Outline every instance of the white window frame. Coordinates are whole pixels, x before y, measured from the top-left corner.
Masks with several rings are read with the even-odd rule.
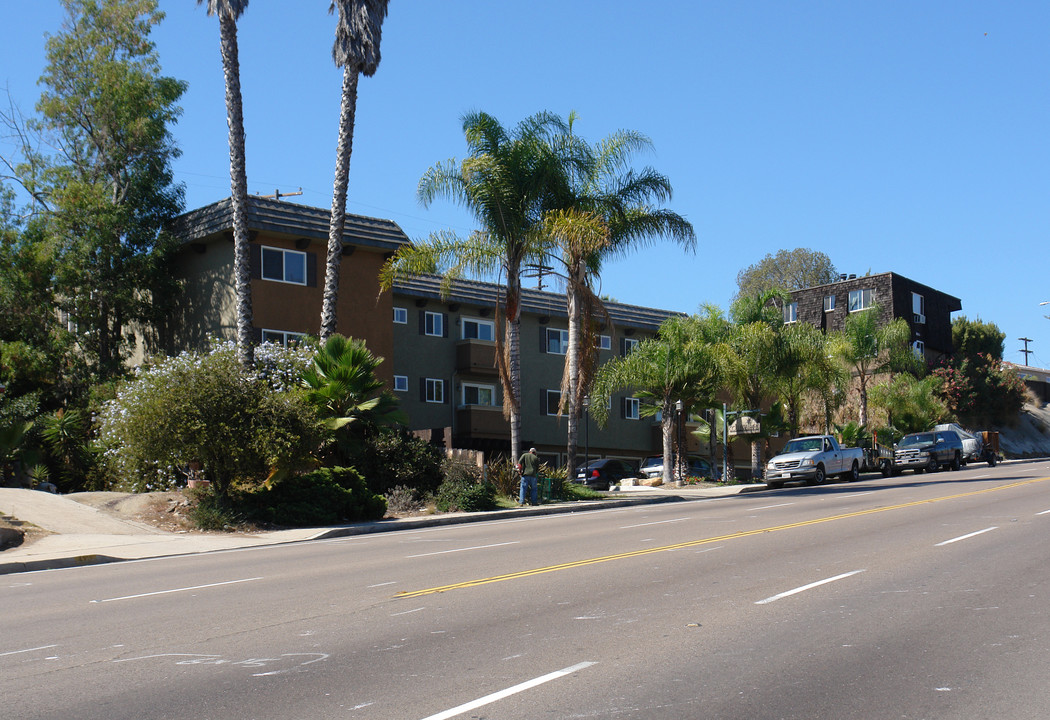
[[[612,346],[611,339],[611,335],[600,334],[598,337],[598,350],[611,350]]]
[[[640,402],[639,398],[633,397],[625,397],[624,414],[625,419],[630,420],[640,420]]]
[[[566,355],[568,348],[568,329],[546,328],[545,339],[546,337],[546,352],[549,354]],[[552,334],[558,333],[557,349],[552,349]]]
[[[544,412],[548,416],[557,416],[558,414],[557,410],[560,406],[562,395],[561,390],[552,390],[548,389],[546,391]],[[551,402],[552,394],[556,399],[555,412],[551,412]]]
[[[439,378],[425,378],[425,402],[436,404],[443,404],[445,395],[444,392],[444,380]]]
[[[464,382],[461,386],[461,402],[462,406],[483,406],[488,407],[495,406],[496,402],[496,390],[494,385],[481,384],[475,383],[468,383]],[[467,395],[468,389],[490,392],[491,401],[487,403],[480,402],[480,393],[478,398],[479,402],[468,402]]]
[[[409,388],[408,379],[408,375],[393,375],[393,388],[395,392],[408,392]]]
[[[784,307],[784,320],[785,324],[795,323],[798,319],[798,302],[792,302],[790,303],[786,303]]]
[[[925,342],[921,340],[917,340],[911,343],[911,347],[917,358],[921,359],[925,359]]]
[[[926,320],[924,296],[918,293],[912,292],[912,302],[913,322],[921,324],[925,324]]]
[[[875,304],[875,293],[874,288],[862,288],[864,289],[853,290],[849,292],[849,312],[859,312],[867,309],[871,307]],[[857,303],[854,302],[856,297]]]
[[[495,325],[493,321],[470,317],[463,317],[461,320],[461,339],[472,339],[490,341],[494,341],[495,333]],[[477,337],[468,337],[467,330],[468,325],[475,325],[477,328]],[[489,337],[481,337],[482,333],[481,328],[487,328]]]
[[[304,252],[266,246],[262,246],[260,257],[260,277],[264,280],[298,285],[303,286],[307,286],[307,254]],[[266,272],[267,264],[265,260],[267,252],[281,254],[281,277],[268,276]],[[292,280],[288,279],[288,256],[293,256],[301,258],[302,266],[302,281]]]
[[[434,337],[444,337],[444,315],[439,312],[425,311],[424,318],[424,335]]]
[[[640,341],[635,338],[624,338],[624,355],[626,356],[631,354],[637,347]]]
[[[396,324],[408,324],[408,312],[407,308],[399,307],[394,306],[393,309],[393,322]]]
[[[261,329],[262,342],[268,342],[281,345],[283,347],[288,347],[290,342],[297,342],[307,337],[306,334],[302,333],[269,329]]]
[[[831,312],[835,310],[836,306],[836,296],[832,294],[824,296],[823,301],[823,308],[824,312]]]

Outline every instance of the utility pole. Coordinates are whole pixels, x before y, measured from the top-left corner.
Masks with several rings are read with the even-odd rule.
[[[1025,366],[1029,366],[1029,360],[1028,356],[1033,352],[1028,349],[1028,344],[1034,340],[1026,337],[1022,337],[1017,339],[1024,342],[1024,349],[1020,351],[1025,357]]]
[[[283,197],[299,196],[303,194],[301,186],[298,191],[293,192],[283,193],[279,190],[275,190],[274,194],[268,195],[258,195],[257,197],[264,199],[274,199],[278,201]]]

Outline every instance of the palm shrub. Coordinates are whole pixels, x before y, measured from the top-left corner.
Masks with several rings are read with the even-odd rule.
[[[403,417],[398,408],[398,401],[385,387],[385,383],[377,377],[376,370],[385,358],[371,354],[364,341],[336,334],[331,336],[317,351],[310,366],[302,373],[302,383],[306,390],[306,396],[325,418],[328,429],[333,433],[334,442],[326,454],[330,461],[345,462],[360,454],[365,446],[365,437],[373,427],[390,426],[402,421]]]
[[[185,353],[173,358],[161,358],[139,369],[135,377],[120,387],[115,399],[102,406],[99,428],[101,455],[110,484],[136,491],[172,489],[182,478],[182,468],[197,460],[219,499],[227,498],[234,481],[259,482],[276,469],[297,467],[305,463],[320,444],[325,429],[303,391],[290,380],[300,375],[311,353],[304,349],[284,349],[266,343],[258,348],[256,363],[246,368],[239,362],[236,344],[222,342],[206,353]]]

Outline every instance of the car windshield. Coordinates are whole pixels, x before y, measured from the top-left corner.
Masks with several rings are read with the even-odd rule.
[[[900,447],[933,445],[936,441],[936,436],[932,433],[919,433],[917,434],[909,435],[904,437],[899,444]]]
[[[786,444],[782,452],[784,454],[803,452],[818,452],[822,450],[823,446],[823,438],[801,438],[790,441]]]
[[[644,469],[649,467],[662,466],[663,462],[662,457],[656,456],[645,458],[640,467]]]

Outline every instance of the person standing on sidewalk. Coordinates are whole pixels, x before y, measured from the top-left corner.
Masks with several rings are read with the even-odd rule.
[[[525,505],[526,489],[530,493],[532,505],[538,505],[538,477],[540,462],[536,450],[533,446],[525,453],[520,458],[518,462],[518,468],[521,475],[519,494],[519,505]]]

